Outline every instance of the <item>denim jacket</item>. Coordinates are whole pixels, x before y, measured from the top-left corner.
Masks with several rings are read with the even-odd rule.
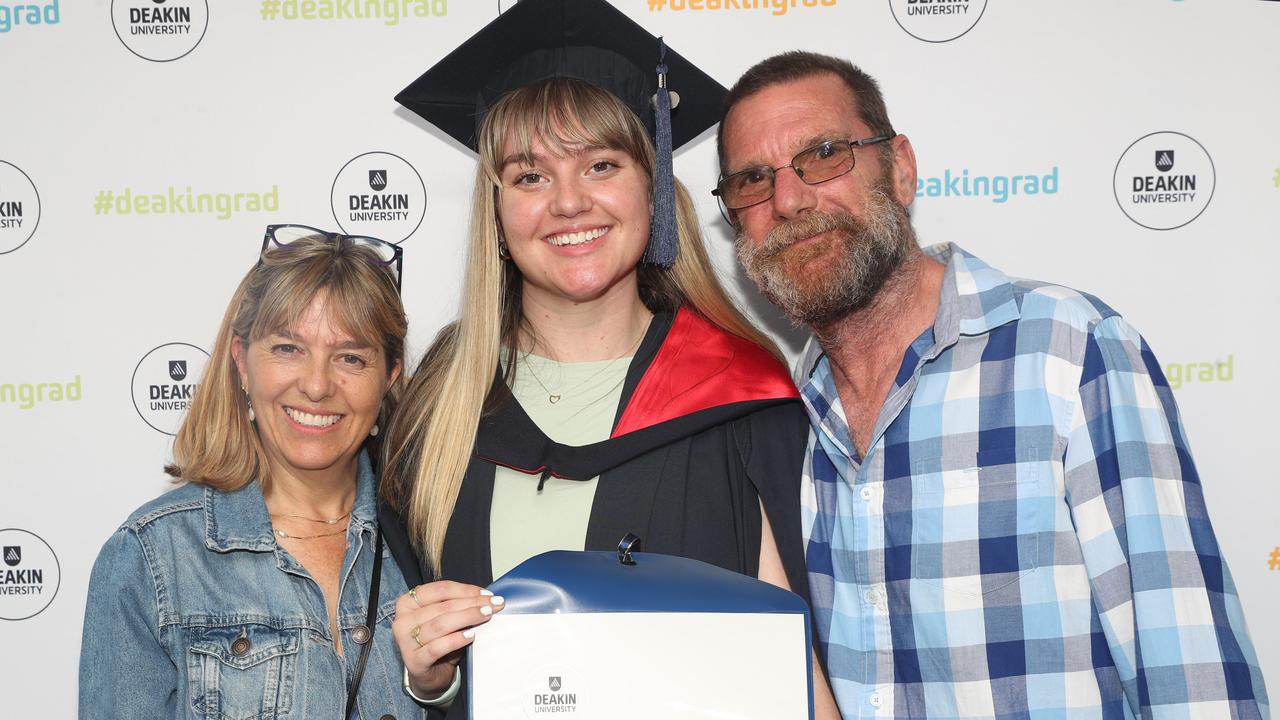
[[[344,657],[335,654],[322,590],[297,560],[275,542],[263,495],[257,481],[231,493],[188,484],[142,505],[108,541],[97,558],[90,580],[80,663],[79,718],[218,718],[224,720],[292,718],[341,719],[366,620],[375,534],[376,484],[366,455],[359,458],[358,485],[340,581],[339,623]],[[366,720],[422,718],[426,715],[402,690],[402,660],[390,633],[396,597],[408,591],[400,571],[384,545],[376,629],[354,716]]]

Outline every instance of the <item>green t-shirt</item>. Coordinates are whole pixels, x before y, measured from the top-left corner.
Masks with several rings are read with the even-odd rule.
[[[585,482],[549,477],[538,492],[539,474],[528,474],[500,466],[496,468],[490,522],[492,577],[497,578],[530,557],[551,550],[583,550],[598,477]],[[511,383],[513,395],[536,425],[553,441],[579,447],[609,438],[631,357],[579,363],[561,363],[541,356],[520,354]]]

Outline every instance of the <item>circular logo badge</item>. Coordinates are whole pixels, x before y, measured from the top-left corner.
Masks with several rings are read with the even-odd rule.
[[[1152,230],[1171,230],[1189,224],[1203,213],[1213,196],[1216,180],[1214,165],[1208,152],[1198,141],[1179,132],[1163,131],[1149,134],[1137,140],[1126,149],[1118,161],[1113,179],[1115,197],[1122,211],[1137,224]]]
[[[26,173],[13,164],[0,160],[0,256],[13,251],[23,246],[33,235],[39,222],[41,211],[40,199],[35,186]]]
[[[891,11],[896,21],[903,30],[919,40],[935,43],[947,42],[963,36],[977,24],[985,11],[987,0],[889,0]]]
[[[177,342],[162,345],[148,352],[136,366],[132,379],[132,395],[135,408],[144,422],[157,431],[170,435],[175,434],[186,411],[190,406],[208,358],[208,353],[196,346],[185,343]]]
[[[394,243],[399,243],[411,236],[419,227],[425,214],[426,190],[420,175],[408,162],[396,155],[384,152],[369,152],[357,156],[346,163],[335,177],[331,192],[331,201],[335,220],[346,234],[376,237]]]
[[[209,12],[207,0],[112,0],[111,11],[112,22],[117,35],[126,48],[139,57],[156,62],[169,62],[186,56],[202,41],[208,26]]]
[[[60,586],[60,564],[51,547],[40,537],[26,530],[14,528],[0,529],[0,620],[24,620],[39,614],[51,604]]]

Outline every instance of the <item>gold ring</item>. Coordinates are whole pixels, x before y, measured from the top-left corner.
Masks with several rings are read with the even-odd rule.
[[[414,600],[415,604],[420,605],[420,603],[416,594],[416,586],[408,591],[408,595]]]
[[[425,644],[423,644],[419,637],[421,626],[420,624],[413,627],[410,632],[411,637],[417,644],[420,649]]]

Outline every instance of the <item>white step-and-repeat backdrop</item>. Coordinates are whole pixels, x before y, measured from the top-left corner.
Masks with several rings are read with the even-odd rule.
[[[161,471],[173,432],[199,380],[222,311],[239,277],[255,262],[264,224],[294,222],[403,241],[412,358],[455,312],[473,162],[468,152],[393,103],[393,94],[506,7],[508,0],[0,0],[0,546],[0,716],[72,718],[81,627],[89,568],[102,542],[134,507],[169,487]],[[1280,2],[1265,0],[616,0],[616,5],[728,86],[747,66],[776,51],[801,48],[848,56],[882,81],[896,127],[914,141],[922,180],[913,216],[923,243],[956,241],[1011,274],[1055,281],[1096,293],[1135,322],[1160,357],[1184,413],[1211,512],[1273,691],[1280,689],[1280,622],[1274,598],[1280,583],[1280,483],[1276,318],[1280,235]],[[709,193],[717,173],[710,134],[677,155],[676,172],[694,191],[720,268],[765,325],[797,351],[799,337],[752,293],[736,268],[730,238]],[[384,171],[386,187],[371,187],[372,170]]]

